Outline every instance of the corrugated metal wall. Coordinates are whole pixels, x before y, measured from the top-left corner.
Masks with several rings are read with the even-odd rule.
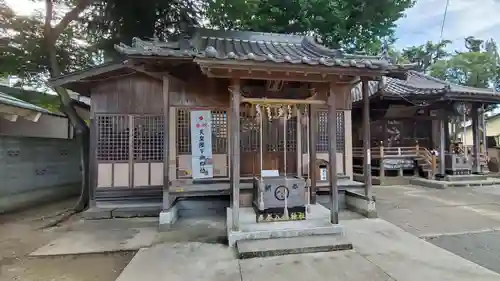
[[[79,144],[75,140],[19,137],[0,137],[0,213],[35,204],[42,201],[53,201],[74,194],[78,194],[80,190],[80,161]]]

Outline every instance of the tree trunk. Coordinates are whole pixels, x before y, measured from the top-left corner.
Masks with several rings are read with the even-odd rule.
[[[59,87],[54,88],[60,98],[61,102],[61,111],[65,113],[72,126],[75,128],[75,135],[80,144],[81,164],[81,174],[82,178],[81,189],[81,193],[78,201],[74,208],[74,212],[81,212],[87,208],[89,204],[90,194],[89,156],[90,144],[90,129],[83,119],[79,116],[75,108],[75,102],[69,95],[66,89]],[[56,77],[61,75],[61,71],[57,59],[56,46],[57,38],[72,21],[77,19],[79,15],[92,1],[90,0],[82,0],[71,10],[67,13],[59,23],[53,28],[51,24],[53,12],[53,4],[52,0],[45,0],[46,5],[45,28],[44,33],[46,48],[48,55],[48,64],[51,77]]]

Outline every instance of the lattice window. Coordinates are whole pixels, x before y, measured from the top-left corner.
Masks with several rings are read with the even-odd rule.
[[[191,145],[190,122],[190,113],[188,109],[177,109],[177,137],[177,151],[178,155],[191,154]]]
[[[163,149],[164,145],[164,125],[163,116],[134,116],[134,122],[133,120],[134,128],[134,160],[141,161],[163,161],[164,157],[164,153]]]
[[[96,125],[98,130],[97,145],[97,159],[100,161],[129,161],[129,116],[125,115],[98,115],[96,118]]]
[[[316,117],[317,115],[317,130],[316,128],[317,136],[316,151],[323,153],[328,152],[328,129],[327,125],[328,117],[328,111],[318,111]],[[342,153],[345,151],[345,136],[344,111],[337,111],[337,132],[336,136],[337,146],[337,152]],[[308,150],[307,135],[307,124],[303,124],[302,127],[302,151],[306,154]]]
[[[260,148],[260,121],[258,117],[256,117],[255,111],[249,106],[247,107],[242,107],[240,113],[240,146],[241,152],[258,152]]]
[[[292,117],[291,119],[287,120],[287,151],[292,152],[296,151],[297,149],[297,117]]]
[[[212,154],[222,154],[227,153],[228,149],[227,147],[228,129],[228,119],[226,111],[216,110],[212,110]],[[183,109],[179,108],[177,111],[177,149],[178,155],[182,155],[191,154],[191,150],[190,109]]]
[[[328,121],[328,115],[326,111],[318,111],[320,112],[317,112],[318,123],[317,121],[318,130],[316,149],[317,152],[328,152]]]
[[[227,153],[228,126],[227,113],[226,111],[221,111],[213,110],[212,113],[212,153],[217,154],[223,154]]]
[[[336,124],[337,128],[336,129],[337,133],[336,137],[337,143],[337,152],[342,153],[346,152],[345,151],[345,125],[344,120],[345,120],[344,116],[345,112],[343,111],[337,111],[336,116]]]

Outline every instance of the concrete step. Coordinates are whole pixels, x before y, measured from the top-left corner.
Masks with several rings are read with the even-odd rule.
[[[344,235],[338,234],[331,235],[322,235],[282,238],[277,238],[254,240],[243,240],[237,241],[236,246],[237,254],[239,259],[244,259],[260,257],[266,257],[306,253],[327,252],[345,250],[350,250],[353,248],[352,243],[348,241]]]

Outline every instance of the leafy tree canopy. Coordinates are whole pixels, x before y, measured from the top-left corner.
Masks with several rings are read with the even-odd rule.
[[[319,36],[327,46],[338,48],[343,48],[349,51],[361,51],[374,54],[380,51],[380,42],[382,38],[387,37],[391,38],[394,33],[395,21],[402,17],[405,10],[414,4],[414,0],[287,0],[209,0],[206,4],[207,17],[211,25],[218,28],[283,33],[309,34]]]
[[[176,34],[190,26],[198,26],[203,14],[200,2],[195,0],[186,0],[182,1],[174,0],[96,0],[89,8],[81,20],[87,33],[87,40],[93,44],[96,49],[104,50],[107,55],[112,55],[114,51],[113,45],[121,42],[130,43],[133,37],[165,40],[169,37]]]
[[[485,42],[473,37],[467,37],[465,40],[465,46],[470,51],[464,52],[457,52],[449,57],[449,59],[442,59],[437,61],[434,65],[430,66],[430,74],[435,77],[457,84],[475,87],[488,88],[494,86],[498,88],[500,77],[500,59],[497,50],[497,46],[495,42],[491,40]]]
[[[417,46],[413,46],[402,50],[401,55],[403,59],[411,63],[415,63],[420,71],[427,71],[430,66],[434,64],[438,61],[448,57],[450,54],[446,49],[450,43],[453,43],[449,40],[443,40],[437,43],[429,41],[424,44]]]

